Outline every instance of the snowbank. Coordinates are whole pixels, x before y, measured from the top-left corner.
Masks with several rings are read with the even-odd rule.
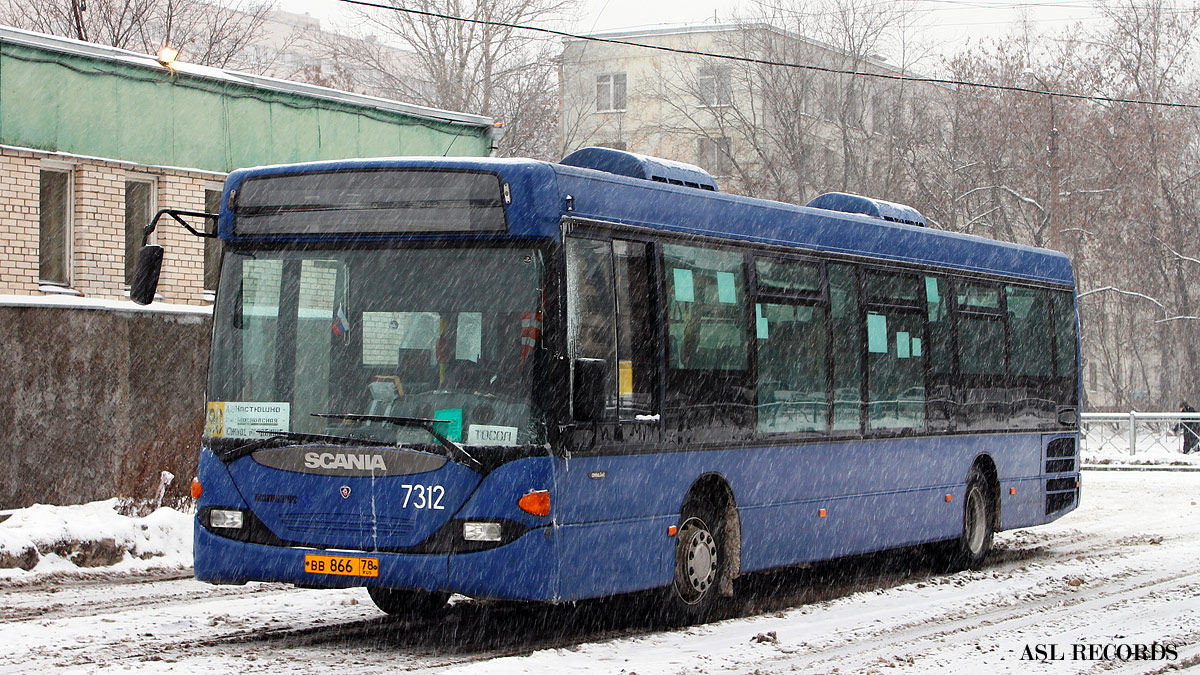
[[[38,505],[12,511],[10,517],[0,523],[0,580],[22,581],[50,574],[83,574],[90,569],[101,568],[108,572],[136,572],[165,568],[189,569],[192,561],[191,515],[167,507],[161,508],[144,517],[126,517],[116,511],[118,500],[114,499],[70,506]]]

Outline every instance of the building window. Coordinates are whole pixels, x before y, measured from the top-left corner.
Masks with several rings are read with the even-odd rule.
[[[125,186],[125,282],[128,286],[132,282],[137,256],[143,244],[144,230],[152,216],[152,207],[154,203],[154,183],[150,180],[126,178]]]
[[[39,280],[43,283],[67,286],[70,282],[71,206],[71,172],[65,170],[41,169],[40,175],[39,228]]]
[[[698,164],[714,176],[727,176],[733,174],[733,169],[730,151],[730,143],[728,137],[714,137],[702,136],[697,139],[697,148]]]
[[[730,82],[730,72],[728,68],[705,67],[700,69],[697,74],[697,91],[701,104],[705,106],[713,106],[730,105],[732,101],[732,94]]]
[[[221,241],[215,238],[204,238],[204,290],[215,292],[218,286],[221,254],[223,249]],[[222,193],[221,189],[206,189],[204,212],[209,213],[219,213]],[[207,220],[204,224],[206,228],[216,227]]]
[[[596,108],[597,112],[614,111],[621,111],[626,109],[626,76],[623,72],[614,74],[605,74],[597,76],[596,85]]]
[[[597,146],[607,148],[623,151],[627,151],[627,144],[622,141],[607,141],[598,143]]]

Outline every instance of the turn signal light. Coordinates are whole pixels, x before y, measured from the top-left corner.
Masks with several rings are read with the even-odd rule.
[[[519,499],[518,505],[521,510],[536,516],[548,516],[550,512],[550,494],[548,490],[530,491]]]
[[[203,493],[203,488],[201,483],[197,477],[194,477],[191,482],[190,487],[190,493],[193,499],[199,500]]]

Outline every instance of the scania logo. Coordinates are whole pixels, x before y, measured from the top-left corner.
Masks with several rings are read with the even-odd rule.
[[[339,469],[349,469],[365,471],[387,470],[383,455],[371,454],[338,453],[326,452],[322,453],[314,452],[305,453],[305,467],[310,468]]]
[[[340,487],[340,492],[342,499],[346,499],[350,496],[351,492],[351,488],[344,485]]]

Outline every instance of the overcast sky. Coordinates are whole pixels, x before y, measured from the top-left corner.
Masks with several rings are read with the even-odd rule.
[[[1028,18],[1042,34],[1052,35],[1058,27],[1077,20],[1091,21],[1095,19],[1091,0],[909,0],[916,8],[919,23],[928,29],[927,38],[948,53],[955,52],[969,41],[1005,35],[1023,17]],[[670,24],[728,21],[752,6],[752,0],[585,0],[581,17],[575,25],[555,28],[581,33]],[[345,5],[337,0],[277,0],[281,9],[312,14],[328,26],[345,15]]]

